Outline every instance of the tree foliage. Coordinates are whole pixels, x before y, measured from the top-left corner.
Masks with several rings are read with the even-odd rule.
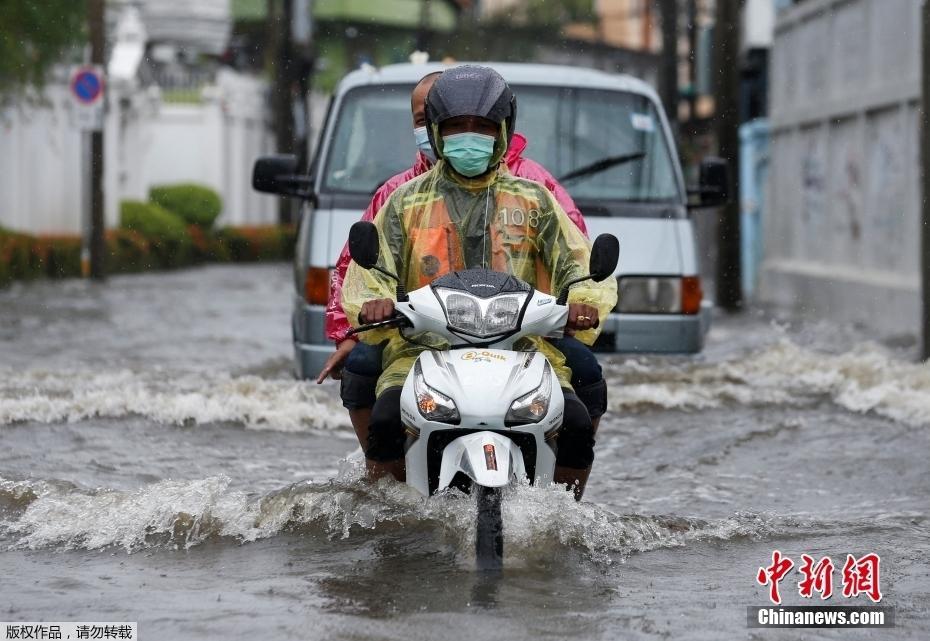
[[[549,0],[523,0],[515,5],[507,8],[492,16],[492,20],[500,20],[515,21],[523,24],[532,25],[558,26],[571,22],[591,22],[595,20],[594,5],[594,0],[563,0],[556,2]]]
[[[66,52],[85,40],[86,3],[82,0],[0,0],[0,84],[0,96],[19,93],[30,87],[41,87],[52,67],[61,61]]]

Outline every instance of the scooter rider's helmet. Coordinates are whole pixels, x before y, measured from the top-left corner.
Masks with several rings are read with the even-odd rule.
[[[511,89],[499,73],[488,67],[473,65],[462,65],[444,71],[434,83],[426,98],[425,113],[430,143],[437,158],[443,157],[439,125],[446,120],[460,116],[475,116],[487,119],[497,124],[505,135],[508,147],[515,129],[516,113],[516,99]],[[504,137],[499,139],[500,150],[496,149],[495,160],[499,161],[507,147],[500,144]]]

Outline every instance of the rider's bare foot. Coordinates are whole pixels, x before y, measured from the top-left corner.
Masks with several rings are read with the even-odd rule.
[[[399,459],[394,461],[382,462],[366,459],[367,470],[369,480],[376,481],[389,475],[399,482],[405,482],[405,460]]]
[[[560,466],[556,466],[553,479],[554,482],[561,485],[566,485],[574,494],[575,501],[581,501],[590,472],[591,468],[579,469]]]

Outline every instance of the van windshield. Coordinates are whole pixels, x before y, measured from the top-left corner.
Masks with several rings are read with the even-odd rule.
[[[618,91],[527,86],[514,88],[518,102],[517,130],[527,137],[528,145],[524,155],[540,163],[559,179],[575,173],[576,178],[568,178],[562,183],[576,201],[627,201],[646,202],[679,200],[680,193],[666,138],[659,118],[650,100],[637,94]]]
[[[413,85],[382,85],[357,88],[345,93],[335,127],[335,133],[330,144],[323,183],[323,191],[371,195],[389,178],[411,167],[416,151],[414,139],[410,100]]]
[[[517,130],[526,136],[529,143],[524,155],[538,162],[560,179],[572,175],[563,184],[577,201],[675,202],[681,198],[670,150],[657,113],[649,99],[636,94],[618,91],[515,85],[518,104]],[[322,186],[324,191],[370,195],[388,178],[409,168],[415,155],[410,108],[411,85],[383,85],[353,89],[344,96],[325,166]]]

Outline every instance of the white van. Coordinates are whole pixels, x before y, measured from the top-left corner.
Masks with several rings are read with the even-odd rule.
[[[618,306],[606,321],[597,346],[600,351],[690,353],[701,351],[711,318],[711,303],[703,298],[692,222],[688,213],[689,202],[675,145],[656,93],[649,85],[633,77],[568,66],[482,63],[494,68],[508,81],[517,97],[517,129],[530,141],[524,155],[540,163],[556,177],[582,174],[562,182],[583,214],[591,237],[607,232],[617,235],[621,244]],[[351,72],[340,83],[332,99],[308,175],[297,175],[297,162],[291,155],[258,159],[253,176],[253,187],[263,191],[305,198],[295,256],[293,328],[296,372],[300,378],[315,378],[334,347],[325,337],[324,324],[330,273],[345,243],[350,226],[361,217],[375,190],[390,177],[410,167],[415,156],[409,100],[412,88],[421,77],[444,66],[403,64]],[[707,159],[701,168],[701,184],[692,207],[720,205],[727,196],[727,167],[721,160]]]

